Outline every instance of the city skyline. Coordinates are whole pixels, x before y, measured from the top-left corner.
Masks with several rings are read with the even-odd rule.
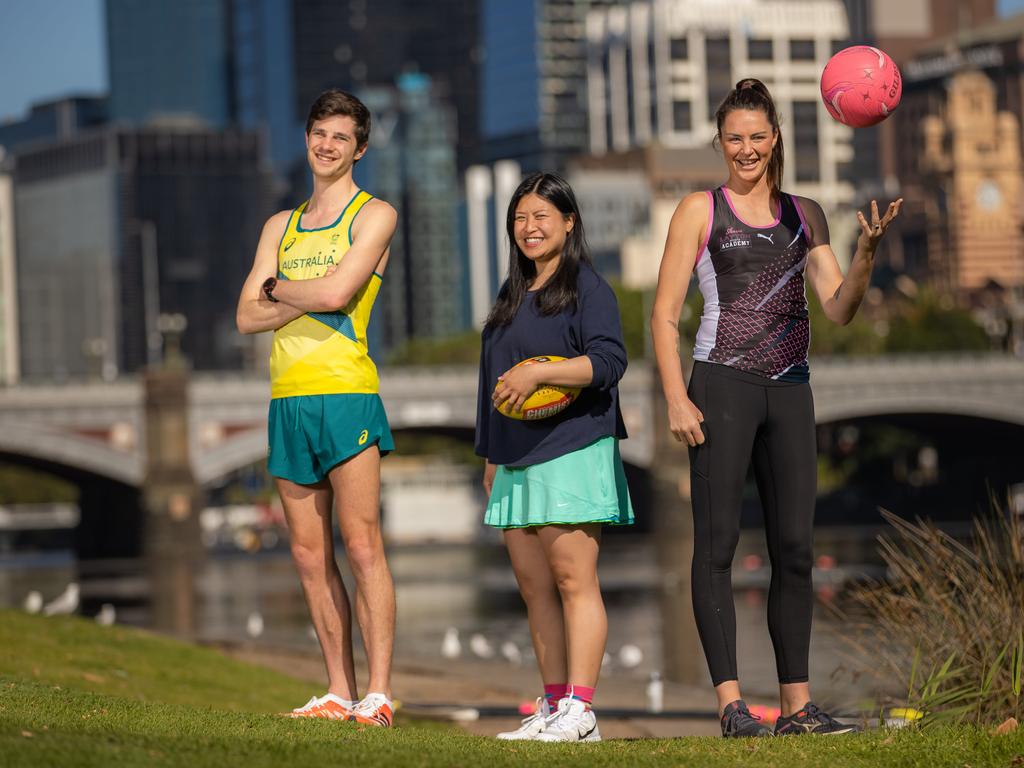
[[[187,316],[210,303],[195,300],[213,258],[198,244],[175,239],[178,230],[203,232],[205,203],[179,179],[195,184],[204,164],[180,164],[177,151],[150,195],[162,205],[136,215],[117,200],[138,198],[138,183],[113,162],[87,165],[98,174],[87,198],[99,207],[82,222],[74,205],[49,220],[39,216],[39,195],[82,196],[78,147],[104,148],[126,128],[151,131],[158,147],[222,142],[229,151],[233,132],[249,131],[260,147],[245,165],[266,174],[266,194],[246,205],[249,238],[272,210],[291,208],[309,192],[296,104],[334,82],[361,97],[374,113],[373,151],[355,170],[355,183],[393,203],[402,224],[392,243],[393,265],[370,346],[379,356],[400,355],[407,341],[453,337],[481,321],[508,267],[504,207],[523,174],[543,168],[563,173],[578,189],[584,217],[600,223],[592,232],[592,255],[601,272],[634,290],[652,289],[655,272],[632,267],[658,264],[669,218],[683,193],[719,184],[722,166],[712,147],[714,109],[739,77],[760,77],[776,92],[780,117],[794,137],[783,183],[787,191],[819,201],[830,217],[831,240],[842,263],[852,250],[857,202],[917,181],[917,168],[885,171],[886,135],[905,118],[913,124],[934,110],[907,105],[881,131],[852,133],[826,116],[816,78],[833,51],[857,41],[870,41],[904,58],[908,89],[931,64],[913,58],[917,49],[946,51],[956,29],[949,9],[958,9],[961,26],[972,19],[978,41],[990,34],[1024,36],[1024,13],[994,23],[997,0],[930,0],[915,13],[874,25],[871,0],[537,0],[525,7],[484,0],[461,16],[460,58],[414,24],[414,0],[386,0],[394,15],[362,16],[366,0],[352,0],[352,8],[329,0],[182,0],[180,5],[104,0],[103,28],[110,93],[36,102],[28,119],[0,126],[0,144],[8,156],[0,170],[14,182],[7,218],[17,235],[0,259],[11,264],[10,306],[23,309],[5,325],[24,377],[63,377],[101,369],[106,378],[139,368],[138,334],[121,333],[115,316],[92,328],[78,322],[81,310],[62,314],[87,282],[71,270],[32,272],[40,252],[76,268],[82,265],[77,229],[89,228],[98,261],[89,274],[107,274],[130,305],[138,291],[141,228],[149,226],[148,272],[156,277],[148,307],[171,307]],[[189,323],[183,346],[199,370],[253,368],[262,355],[242,352],[231,314],[235,290],[251,262],[252,244],[233,253],[228,295],[216,301],[216,317]],[[891,239],[879,254],[881,290],[892,289],[893,271],[915,263],[923,242],[913,232]],[[395,50],[377,61],[371,42],[392,31]],[[94,306],[119,305],[92,287]],[[278,142],[285,151],[278,165],[266,151]],[[200,353],[197,335],[220,340]],[[462,142],[461,115],[476,141]],[[985,259],[979,263],[981,282],[993,276]],[[198,222],[195,228],[168,225],[172,219]],[[1014,198],[1009,186],[985,193]],[[989,59],[1013,54],[984,49]],[[143,31],[163,29],[162,41]]]
[[[26,116],[32,104],[54,100],[74,94],[101,94],[110,90],[105,52],[104,0],[53,0],[45,5],[14,4],[4,10],[5,23],[0,29],[0,70],[19,73],[0,92],[0,125]],[[1003,17],[1024,11],[1024,0],[997,0],[998,13]]]

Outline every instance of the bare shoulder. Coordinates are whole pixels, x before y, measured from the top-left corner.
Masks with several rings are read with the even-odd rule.
[[[352,225],[351,232],[353,242],[360,240],[361,234],[372,239],[383,239],[389,241],[393,235],[397,225],[397,212],[394,207],[385,201],[378,198],[372,198],[363,205],[356,215]]]
[[[365,204],[359,215],[356,219],[357,225],[361,218],[364,222],[372,220],[380,225],[397,222],[397,211],[392,205],[381,199],[374,197]]]
[[[691,225],[699,223],[706,224],[711,213],[711,204],[708,193],[702,190],[691,193],[681,200],[676,208],[673,218],[678,220],[682,223]]]
[[[707,191],[698,191],[686,195],[678,204],[672,218],[672,228],[682,227],[684,231],[703,232],[711,214],[711,205]]]
[[[292,210],[282,210],[272,215],[266,222],[263,229],[263,233],[267,236],[272,238],[275,237],[279,238],[283,235],[292,214]]]
[[[677,211],[690,215],[697,214],[708,214],[710,207],[709,196],[706,191],[700,191],[692,192],[683,197],[677,207]]]

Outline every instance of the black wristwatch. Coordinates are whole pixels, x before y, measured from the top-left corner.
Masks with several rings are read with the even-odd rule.
[[[262,291],[269,302],[276,303],[280,301],[273,296],[273,291],[276,287],[278,281],[276,277],[270,277],[262,284]]]

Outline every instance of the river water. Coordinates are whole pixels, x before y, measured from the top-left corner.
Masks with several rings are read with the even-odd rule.
[[[476,543],[403,545],[389,547],[389,562],[395,579],[398,605],[396,657],[440,659],[443,637],[456,629],[464,655],[493,652],[495,664],[507,664],[518,654],[528,666],[532,658],[526,617],[504,549],[497,539]],[[299,583],[285,546],[252,554],[239,551],[211,553],[197,578],[199,596],[198,634],[203,640],[245,642],[277,648],[317,649]],[[606,537],[601,555],[600,572],[609,618],[607,670],[644,680],[662,665],[658,583],[652,539],[643,535],[620,534]],[[867,528],[824,528],[817,532],[815,578],[818,595],[812,637],[811,679],[843,688],[837,697],[852,702],[870,693],[871,681],[836,674],[850,648],[842,639],[847,629],[830,608],[843,605],[848,592],[842,583],[854,573],[880,575],[878,561],[870,562],[875,530]],[[145,625],[147,616],[138,562],[76,564],[67,550],[0,560],[0,606],[19,607],[32,589],[50,601],[72,581],[81,580],[82,615],[96,615],[102,603],[113,603],[120,623]],[[776,684],[773,653],[766,626],[767,559],[761,530],[746,530],[742,532],[734,573],[740,678],[747,693],[771,696]],[[338,559],[347,585],[353,584],[342,553]]]

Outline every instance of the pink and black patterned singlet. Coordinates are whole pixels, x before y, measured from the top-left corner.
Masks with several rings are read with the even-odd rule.
[[[707,193],[711,207],[703,245],[698,253],[696,271],[705,303],[694,350],[694,359],[721,364],[776,380],[802,382],[809,380],[807,356],[809,343],[808,312],[803,275],[808,253],[808,233],[802,212],[795,198],[783,192],[774,224],[762,227],[751,226],[740,218],[733,207],[727,189],[721,187]]]

